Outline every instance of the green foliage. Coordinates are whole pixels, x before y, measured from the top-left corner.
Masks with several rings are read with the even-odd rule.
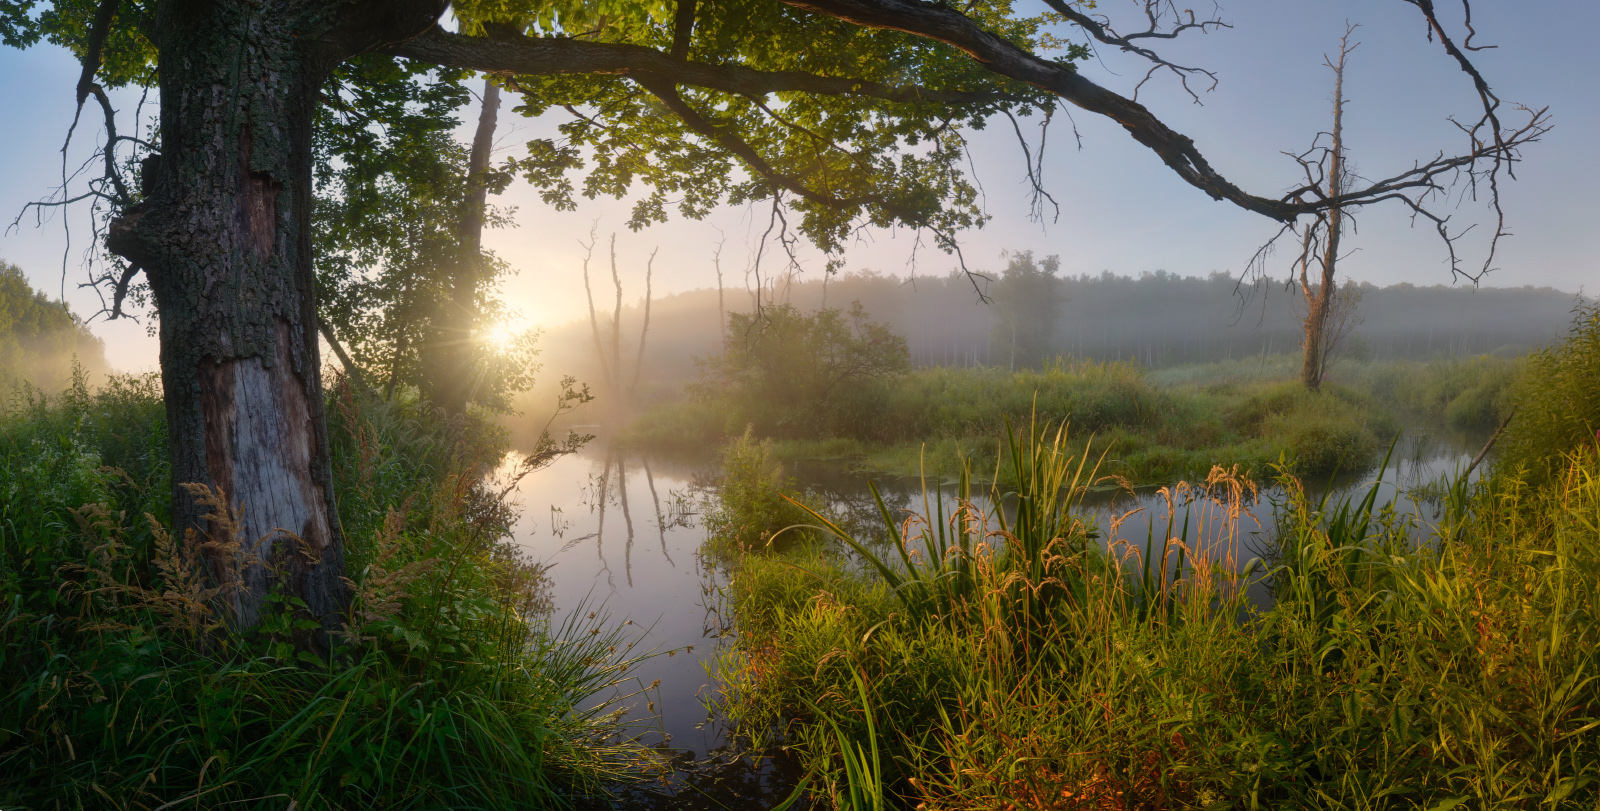
[[[1306,808],[1594,807],[1600,785],[1600,686],[1591,671],[1600,654],[1600,628],[1592,612],[1600,593],[1600,454],[1588,449],[1565,456],[1559,481],[1543,488],[1503,473],[1474,488],[1465,484],[1437,527],[1423,528],[1371,491],[1335,502],[1309,500],[1292,477],[1281,480],[1287,500],[1272,572],[1276,601],[1265,610],[1252,609],[1236,555],[1248,485],[1218,471],[1202,486],[1168,491],[1167,523],[1193,521],[1211,541],[1195,547],[1147,543],[1141,551],[1107,527],[1109,545],[1075,543],[1072,478],[1021,476],[1015,499],[1025,509],[1054,509],[1068,520],[1034,537],[1021,520],[999,529],[1008,512],[961,497],[959,518],[930,510],[905,522],[886,515],[885,532],[911,527],[902,547],[859,567],[814,547],[784,556],[747,556],[727,588],[741,622],[738,651],[720,661],[732,714],[757,734],[779,727],[834,798],[888,796],[907,806],[943,809],[1044,808]],[[1046,458],[1062,446],[1045,433],[1021,457]],[[936,543],[953,532],[970,536],[970,544]]]
[[[1572,323],[1564,342],[1531,355],[1514,382],[1510,398],[1516,412],[1500,447],[1500,464],[1510,467],[1526,467],[1537,480],[1551,476],[1561,469],[1564,455],[1580,447],[1600,445],[1600,302],[1582,302],[1574,308]]]
[[[1507,413],[1511,384],[1517,372],[1518,360],[1481,355],[1468,358],[1437,359],[1427,363],[1403,363],[1373,364],[1364,368],[1363,374],[1371,391],[1380,398],[1391,402],[1400,409],[1434,419],[1443,419],[1457,428],[1491,428]]]
[[[694,388],[695,397],[703,402],[715,402],[725,410],[728,425],[753,425],[762,436],[832,435],[849,430],[849,426],[878,423],[886,389],[909,366],[905,341],[882,325],[869,320],[858,302],[847,311],[826,308],[807,315],[788,304],[768,306],[755,313],[730,313],[723,354],[704,362],[702,379]]]
[[[990,293],[997,318],[991,337],[991,355],[1010,368],[1039,368],[1056,355],[1056,325],[1066,298],[1058,274],[1060,267],[1059,257],[1052,255],[1036,263],[1030,250],[1013,255],[998,282],[993,286]]]
[[[918,369],[873,392],[871,407],[852,411],[852,419],[831,422],[814,421],[811,435],[775,446],[787,458],[853,458],[861,468],[905,475],[956,475],[964,458],[983,462],[974,469],[982,476],[993,470],[995,438],[1003,435],[1005,423],[1038,419],[1070,424],[1075,432],[1092,435],[1094,455],[1106,454],[1103,471],[1143,483],[1167,483],[1185,476],[1203,476],[1215,463],[1265,474],[1279,460],[1287,460],[1297,473],[1306,475],[1363,469],[1397,427],[1375,398],[1335,383],[1314,394],[1270,374],[1257,375],[1252,363],[1227,365],[1239,374],[1206,386],[1188,382],[1160,386],[1137,364],[1057,358],[1040,369],[1011,372],[995,367]],[[625,435],[629,442],[684,447],[719,441],[728,419],[744,402],[731,387],[705,386],[698,403],[665,405],[643,416]],[[769,435],[796,436],[780,426]],[[1285,377],[1298,371],[1283,363]],[[773,398],[770,403],[790,403],[793,399]]]
[[[847,235],[863,223],[929,230],[947,251],[955,231],[984,222],[976,188],[965,175],[966,128],[979,129],[1001,110],[1027,115],[1050,107],[1038,89],[998,79],[961,53],[901,32],[867,29],[765,0],[717,0],[697,3],[686,56],[695,62],[858,79],[890,85],[917,84],[934,90],[997,91],[992,99],[960,104],[916,100],[888,103],[860,95],[787,92],[768,98],[680,85],[668,92],[619,76],[558,74],[515,77],[526,96],[521,112],[532,117],[563,106],[582,112],[560,126],[561,138],[533,141],[523,173],[558,209],[575,206],[575,195],[628,197],[637,182],[647,187],[634,204],[630,227],[637,229],[665,219],[670,204],[683,216],[699,218],[721,203],[784,202],[799,213],[798,231],[832,255],[841,251]],[[582,36],[588,40],[672,51],[676,7],[665,3],[607,3],[483,0],[453,7],[469,27],[488,22],[507,24],[536,36]],[[969,7],[964,11],[1000,36],[1043,49],[1044,17],[1021,17],[1009,1]],[[1086,59],[1087,48],[1070,45],[1063,59]],[[571,171],[584,171],[580,184],[567,177]]]
[[[1307,473],[1359,470],[1368,467],[1383,438],[1391,438],[1396,427],[1390,419],[1380,416],[1371,399],[1345,387],[1325,383],[1322,391],[1313,392],[1295,384],[1281,383],[1253,391],[1224,415],[1227,424],[1242,434],[1267,439],[1295,461],[1297,470]]]
[[[708,543],[716,554],[725,558],[735,553],[768,546],[783,530],[808,523],[808,513],[784,497],[784,491],[793,489],[793,481],[786,477],[774,454],[771,440],[757,440],[750,429],[742,435],[728,443],[721,457],[721,475],[714,499],[708,502],[704,511]]]
[[[208,561],[238,559],[225,505],[206,536],[172,537],[166,524],[171,495],[160,387],[150,378],[120,380],[93,394],[80,382],[57,398],[32,397],[0,424],[0,762],[0,806],[29,808],[150,808],[172,805],[321,808],[558,807],[633,768],[630,750],[605,740],[616,729],[602,702],[585,701],[627,676],[627,642],[600,617],[580,610],[562,627],[549,626],[543,574],[503,542],[511,515],[499,498],[477,486],[477,468],[500,454],[498,434],[477,427],[449,437],[429,414],[340,392],[329,405],[341,511],[356,602],[340,643],[329,659],[312,656],[291,641],[316,625],[296,617],[294,600],[273,596],[280,609],[251,633],[216,633],[225,615],[217,602],[230,580]]]
[[[0,260],[0,390],[10,390],[16,383],[25,381],[46,391],[59,391],[71,383],[74,362],[97,374],[106,370],[103,342],[92,334],[84,323],[61,302],[51,300],[41,291],[35,291],[19,267]]]
[[[446,371],[472,381],[470,400],[496,410],[508,410],[510,396],[532,386],[536,333],[527,333],[505,347],[481,339],[511,314],[497,295],[500,282],[512,269],[490,251],[473,252],[461,242],[460,226],[467,212],[469,151],[453,137],[461,113],[471,102],[463,70],[441,70],[380,55],[366,55],[340,65],[327,85],[328,104],[319,109],[316,131],[315,257],[320,311],[359,364],[375,377],[415,386],[427,394]],[[442,335],[477,337],[465,359],[471,370],[442,370],[433,356]],[[499,194],[514,178],[508,170],[491,166],[482,181],[488,194]],[[508,227],[510,214],[487,205],[483,217],[488,227]],[[470,307],[464,313],[455,303],[456,287],[472,291]]]

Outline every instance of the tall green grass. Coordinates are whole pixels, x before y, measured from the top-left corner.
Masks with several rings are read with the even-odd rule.
[[[627,744],[605,698],[628,683],[630,643],[599,615],[581,612],[554,626],[543,612],[542,573],[504,544],[510,513],[496,495],[477,484],[479,466],[498,455],[492,432],[438,425],[423,408],[362,400],[346,390],[331,394],[332,434],[355,605],[336,649],[326,659],[307,654],[292,641],[306,629],[289,599],[260,627],[243,634],[223,633],[216,599],[225,589],[201,559],[239,548],[229,504],[207,493],[217,517],[210,536],[173,537],[167,526],[170,485],[159,384],[151,377],[119,380],[93,393],[82,382],[55,399],[23,392],[0,423],[0,753],[0,805],[9,808],[559,808],[640,767],[639,750]]]
[[[1078,518],[1074,503],[1095,466],[1057,431],[1013,434],[1016,484],[979,504],[964,493],[953,513],[936,506],[933,490],[919,514],[882,516],[895,542],[883,548],[828,526],[862,564],[815,545],[787,554],[752,554],[743,558],[727,591],[741,622],[739,649],[722,659],[727,706],[745,728],[780,736],[812,766],[823,794],[841,807],[864,807],[880,792],[902,806],[932,809],[1133,808],[1591,808],[1600,795],[1600,629],[1593,612],[1600,594],[1600,454],[1580,447],[1563,457],[1562,475],[1549,487],[1537,487],[1508,472],[1465,486],[1437,525],[1421,526],[1376,489],[1339,499],[1310,500],[1291,476],[1280,479],[1285,518],[1267,572],[1277,600],[1263,611],[1249,601],[1239,524],[1250,502],[1248,483],[1219,469],[1204,483],[1166,490],[1166,513],[1143,539],[1121,537],[1121,520],[1099,527]],[[874,753],[875,769],[860,769],[863,753]],[[1183,537],[1209,538],[1201,549]]]

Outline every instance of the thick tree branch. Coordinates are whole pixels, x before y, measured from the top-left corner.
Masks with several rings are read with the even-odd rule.
[[[748,143],[726,128],[716,126],[683,100],[671,80],[648,74],[633,77],[638,83],[657,97],[670,110],[699,134],[712,140],[741,159],[760,177],[773,185],[791,192],[812,203],[837,208],[853,208],[868,203],[874,203],[900,215],[895,206],[876,196],[865,196],[858,198],[838,198],[809,188],[799,179],[778,171]]]
[[[1433,0],[1404,0],[1420,8],[1450,54],[1471,77],[1484,103],[1484,118],[1472,127],[1463,126],[1473,145],[1465,154],[1421,164],[1384,181],[1331,197],[1313,186],[1299,188],[1275,200],[1247,193],[1215,171],[1190,138],[1171,129],[1137,101],[1119,95],[1078,74],[1071,65],[1043,59],[988,31],[953,7],[910,0],[782,0],[788,5],[865,27],[900,31],[955,46],[995,73],[1048,91],[1079,107],[1115,120],[1137,141],[1158,154],[1182,179],[1213,197],[1283,222],[1338,207],[1351,208],[1397,199],[1436,222],[1444,233],[1442,220],[1422,209],[1419,196],[1442,191],[1441,176],[1464,178],[1474,189],[1480,180],[1488,184],[1499,227],[1495,243],[1504,232],[1497,182],[1500,171],[1512,165],[1519,146],[1536,141],[1549,129],[1545,111],[1526,109],[1530,120],[1518,130],[1502,130],[1496,115],[1499,101],[1462,51],[1447,37],[1435,14]],[[1492,137],[1480,135],[1484,126],[1492,130]],[[1484,270],[1494,257],[1492,244]],[[1458,264],[1452,251],[1452,268]],[[1491,168],[1478,168],[1486,161]]]
[[[781,92],[801,92],[830,95],[854,95],[894,102],[922,102],[936,104],[982,104],[1022,99],[1018,96],[986,91],[941,90],[911,85],[893,85],[845,77],[831,77],[791,71],[767,72],[736,65],[716,65],[688,61],[642,46],[591,42],[575,39],[518,36],[466,37],[434,28],[421,36],[388,49],[388,53],[415,60],[494,73],[520,75],[571,74],[593,74],[635,77],[644,73],[669,78],[674,84],[694,86],[748,96],[759,96]]]
[[[985,29],[952,7],[906,0],[783,0],[789,5],[870,28],[896,30],[943,42],[960,49],[993,73],[1044,89],[1081,108],[1110,118],[1121,124],[1135,140],[1153,150],[1178,176],[1218,200],[1228,200],[1243,208],[1285,222],[1307,210],[1300,206],[1247,193],[1215,171],[1189,138],[1171,129],[1142,105],[1094,83],[1066,64],[1044,59]]]

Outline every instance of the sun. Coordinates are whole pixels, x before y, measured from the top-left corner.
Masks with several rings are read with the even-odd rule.
[[[494,325],[483,334],[482,339],[483,343],[494,350],[503,351],[510,349],[518,336],[518,331],[513,324],[507,321],[503,321]]]

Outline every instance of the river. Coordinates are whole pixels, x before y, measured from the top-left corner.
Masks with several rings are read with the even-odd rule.
[[[698,554],[705,536],[700,511],[718,476],[714,458],[642,453],[596,444],[523,479],[511,496],[520,510],[513,541],[547,569],[555,623],[572,610],[599,611],[639,632],[635,650],[655,653],[636,668],[634,687],[660,684],[625,702],[633,733],[673,760],[674,772],[658,784],[627,793],[619,807],[671,809],[759,808],[771,805],[789,793],[799,777],[795,765],[781,756],[751,759],[730,745],[728,730],[713,710],[717,689],[710,674],[712,663],[730,641],[735,629],[717,594],[725,575]],[[1413,429],[1401,436],[1383,476],[1381,497],[1425,523],[1436,518],[1433,504],[1404,496],[1412,487],[1465,468],[1484,440],[1481,435]],[[1270,487],[1231,523],[1213,511],[1204,521],[1199,506],[1192,508],[1187,544],[1221,563],[1230,553],[1236,566],[1266,547],[1283,495]],[[1168,536],[1169,500],[1155,487],[1132,492],[1109,490],[1089,494],[1083,506],[1105,527],[1120,517],[1117,536],[1142,553],[1146,539]],[[837,463],[800,463],[788,467],[800,487],[861,527],[871,527],[876,512],[867,489],[868,477],[853,474]],[[899,478],[879,478],[879,486],[892,509],[923,509],[921,482]],[[1305,483],[1314,497],[1331,487],[1333,496],[1365,492],[1378,477],[1376,470]],[[1249,594],[1263,609],[1271,599],[1258,584]],[[514,468],[521,455],[514,452],[503,463],[499,476]],[[1171,532],[1175,537],[1183,526],[1181,505]],[[941,490],[948,510],[954,487]]]

